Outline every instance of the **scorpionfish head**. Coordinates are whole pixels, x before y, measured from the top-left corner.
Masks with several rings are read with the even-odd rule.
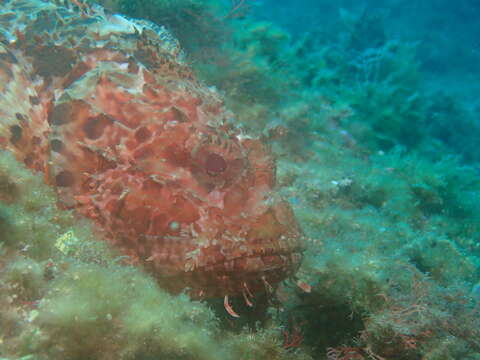
[[[95,220],[106,238],[121,249],[133,260],[144,264],[157,278],[164,287],[175,293],[186,289],[193,298],[215,297],[229,295],[244,295],[247,302],[258,291],[272,291],[279,282],[295,272],[302,258],[302,235],[289,204],[276,197],[274,191],[276,166],[268,147],[258,140],[241,135],[227,120],[230,115],[215,92],[185,82],[163,85],[145,71],[138,92],[133,91],[135,79],[108,70],[94,80],[84,75],[65,100],[57,103],[50,113],[49,121],[55,128],[52,144],[52,180],[64,202],[73,205],[86,216]],[[83,81],[88,87],[88,92],[81,89]],[[95,83],[94,96],[90,93]]]

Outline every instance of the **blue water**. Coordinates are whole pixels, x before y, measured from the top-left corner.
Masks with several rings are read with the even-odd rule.
[[[340,22],[347,21],[347,16],[367,16],[375,19],[373,26],[380,23],[383,31],[391,38],[418,43],[418,56],[426,75],[431,81],[431,85],[440,89],[461,94],[468,102],[477,99],[480,68],[480,8],[478,1],[472,0],[455,1],[443,0],[425,1],[421,0],[403,1],[398,0],[372,1],[351,1],[345,0],[335,1],[299,0],[293,4],[289,1],[272,1],[266,0],[258,2],[256,15],[260,18],[273,21],[285,28],[295,37],[300,37],[309,32],[322,32]],[[365,41],[375,41],[366,34]]]

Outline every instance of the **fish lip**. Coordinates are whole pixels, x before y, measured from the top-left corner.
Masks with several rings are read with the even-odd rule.
[[[304,248],[298,247],[299,248],[287,249],[283,251],[277,251],[270,253],[254,252],[256,253],[246,254],[210,263],[208,262],[202,264],[194,267],[191,271],[206,272],[222,272],[220,267],[224,266],[224,272],[227,273],[234,271],[239,271],[247,273],[259,273],[281,268],[287,268],[293,265],[298,267],[303,259]],[[248,263],[249,260],[262,260],[263,265],[259,266],[253,266],[253,263]],[[247,261],[247,265],[252,265],[241,267],[239,261]],[[283,262],[275,264],[271,262],[275,260],[280,260]],[[270,264],[264,262],[264,260],[268,260]]]
[[[168,275],[164,272],[158,279],[163,287],[175,293],[180,293],[184,291],[193,299],[200,299],[230,296],[242,296],[245,289],[255,295],[260,294],[272,294],[280,282],[294,275],[300,266],[303,259],[303,247],[289,248],[266,255],[259,252],[252,254],[245,254],[229,260],[223,260],[185,268],[180,271],[171,269]]]
[[[244,296],[245,289],[248,293],[253,294],[252,298],[260,294],[272,295],[280,282],[294,275],[300,266],[303,258],[303,251],[297,250],[292,251],[278,252],[268,255],[270,263],[265,263],[265,257],[260,254],[250,255],[215,263],[215,265],[206,265],[193,270],[191,276],[195,279],[195,283],[190,284],[190,295],[194,298],[210,297],[239,296]],[[235,266],[239,263],[242,264],[251,264],[252,266],[243,267]]]
[[[259,259],[274,260],[271,258],[287,258],[282,265],[277,266],[273,266],[273,268],[283,267],[289,263],[296,263],[300,264],[303,259],[303,254],[306,249],[306,239],[302,233],[297,236],[291,237],[289,241],[285,241],[284,237],[276,245],[272,246],[272,242],[267,243],[271,246],[262,248],[260,245],[263,241],[259,241],[256,245],[258,249],[252,249],[248,242],[243,244],[244,248],[240,250],[238,247],[232,248],[226,246],[227,250],[221,247],[215,246],[206,246],[194,256],[185,258],[186,263],[190,262],[194,263],[193,267],[190,271],[204,270],[214,267],[214,268],[227,263],[238,262],[242,260],[255,259]],[[253,269],[253,272],[258,272],[267,266],[265,266]],[[222,259],[214,259],[217,254],[221,254]],[[248,271],[249,267],[235,270]],[[218,269],[213,269],[213,271],[218,271]],[[235,250],[236,254],[232,254]]]

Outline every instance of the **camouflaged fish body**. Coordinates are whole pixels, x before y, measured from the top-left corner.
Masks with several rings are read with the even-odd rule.
[[[78,213],[93,220],[100,235],[123,251],[134,262],[144,264],[166,289],[177,292],[187,288],[193,298],[233,295],[244,295],[248,304],[257,291],[262,291],[294,273],[301,261],[301,234],[289,205],[275,197],[275,163],[267,147],[258,140],[243,135],[226,123],[232,116],[217,93],[196,80],[183,58],[179,46],[166,30],[147,22],[129,19],[76,1],[25,1],[1,1],[0,20],[0,144],[30,168],[44,174],[47,183],[55,188],[62,206],[75,209]]]

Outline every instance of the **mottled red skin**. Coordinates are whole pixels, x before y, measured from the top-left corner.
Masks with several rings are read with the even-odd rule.
[[[61,204],[93,220],[100,235],[120,249],[135,263],[140,263],[150,270],[164,287],[176,293],[186,289],[195,298],[256,293],[276,284],[295,272],[301,260],[301,233],[289,205],[275,196],[275,163],[267,147],[258,140],[243,135],[226,122],[231,116],[216,92],[199,83],[182,61],[178,47],[165,31],[144,23],[133,24],[124,19],[103,14],[101,9],[66,7],[34,1],[21,1],[31,7],[24,13],[18,10],[20,1],[5,2],[3,13],[16,9],[11,19],[0,25],[11,37],[0,46],[0,89],[4,95],[1,103],[0,144],[32,169],[44,172],[47,182],[56,188]],[[19,23],[26,24],[26,28],[18,28]]]

